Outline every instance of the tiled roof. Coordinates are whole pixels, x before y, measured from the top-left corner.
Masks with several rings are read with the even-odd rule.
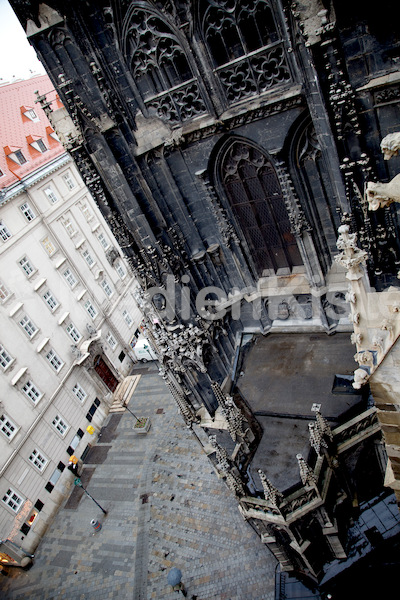
[[[42,94],[46,94],[47,99],[52,102],[52,109],[63,107],[48,76],[44,75],[20,81],[8,85],[0,86],[0,169],[3,174],[0,178],[0,190],[5,188],[20,180],[65,152],[63,146],[50,135],[55,133],[40,104],[35,104],[36,97],[35,93],[36,89]],[[21,166],[13,158],[19,149],[27,161]],[[32,120],[24,114],[32,109],[39,119]],[[38,140],[42,140],[48,150],[42,153],[37,145]]]

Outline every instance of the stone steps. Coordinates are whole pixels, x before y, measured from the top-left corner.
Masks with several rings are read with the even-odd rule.
[[[125,407],[128,403],[135,390],[138,383],[140,379],[141,375],[132,375],[125,378],[118,385],[113,395],[113,402],[110,408],[109,413],[122,413],[125,411]]]

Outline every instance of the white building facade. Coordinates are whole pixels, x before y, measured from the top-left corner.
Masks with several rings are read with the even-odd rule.
[[[31,552],[35,549],[49,522],[65,496],[72,477],[67,468],[71,454],[80,458],[93,442],[108,412],[119,384],[128,376],[135,359],[132,349],[142,318],[134,297],[135,281],[120,248],[83,182],[69,154],[64,151],[41,108],[35,104],[34,90],[47,91],[51,88],[50,80],[45,76],[0,88],[0,100],[2,107],[7,105],[7,94],[19,93],[15,120],[26,116],[28,110],[36,121],[23,123],[24,140],[4,139],[8,132],[7,127],[2,128],[0,171],[0,500],[0,539],[9,539]],[[32,101],[21,106],[20,98],[30,92]],[[36,134],[30,133],[34,124]]]

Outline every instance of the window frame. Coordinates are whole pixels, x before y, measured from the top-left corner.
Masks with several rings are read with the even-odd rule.
[[[10,441],[14,438],[19,429],[19,425],[18,427],[7,414],[4,412],[0,414],[0,430],[3,435]],[[5,431],[10,430],[10,435]]]
[[[43,294],[42,293],[42,297],[46,305],[52,313],[54,313],[56,309],[61,305],[50,289],[46,289],[48,290]],[[48,301],[51,300],[51,303]],[[48,296],[46,299],[46,295]]]
[[[64,439],[67,433],[70,428],[70,425],[58,414],[57,413],[53,419],[52,419],[51,423],[52,425],[61,436]]]
[[[12,234],[11,232],[3,220],[4,219],[0,219],[0,238],[2,239],[3,243],[7,242],[12,236]]]
[[[82,335],[75,325],[71,320],[67,326],[66,324],[66,332],[72,340],[76,345],[82,339]]]
[[[19,511],[22,507],[25,501],[24,497],[19,495],[15,490],[10,487],[9,487],[6,492],[2,498],[2,502],[11,509],[14,513],[18,513]],[[13,500],[13,496],[15,496],[18,500],[19,501],[15,500],[15,507],[11,504],[9,503]],[[7,500],[4,499],[7,498]]]
[[[109,345],[113,351],[116,348],[117,344],[117,342],[111,332],[108,332],[106,336],[106,340]]]
[[[29,400],[33,402],[34,405],[37,405],[40,400],[42,399],[43,395],[41,391],[32,380],[28,379],[25,383],[21,388],[21,390]],[[29,389],[24,389],[27,388]]]
[[[20,209],[22,213],[28,222],[32,221],[36,218],[36,214],[35,213],[28,202],[24,202],[20,207]]]
[[[35,447],[32,451],[28,459],[37,470],[42,473],[46,468],[49,463],[49,459],[41,453],[42,452]],[[33,455],[36,453],[36,456]]]
[[[103,278],[100,284],[107,298],[111,298],[113,296],[114,292],[107,279]],[[110,293],[107,292],[107,290],[110,290]]]
[[[88,396],[88,395],[82,386],[77,382],[74,386],[72,390],[72,391],[82,405],[84,403]]]
[[[73,178],[72,174],[68,171],[68,172],[62,175],[62,178],[68,190],[68,191],[72,191],[76,186],[77,185],[74,178]]]
[[[18,318],[18,323],[29,339],[33,339],[37,334],[39,331],[39,329],[25,312],[21,317]]]
[[[4,372],[5,371],[9,368],[9,367],[14,361],[15,360],[13,356],[9,353],[2,343],[0,343],[0,365]],[[3,363],[4,360],[4,365]]]
[[[73,270],[68,266],[63,272],[62,274],[64,279],[71,289],[73,289],[78,285],[78,281]],[[65,274],[69,271],[68,275]]]
[[[43,189],[43,191],[46,197],[51,203],[52,205],[58,202],[59,200],[58,196],[57,195],[54,191],[52,187],[50,185]]]
[[[56,373],[59,373],[65,364],[57,354],[53,348],[50,348],[46,354],[45,353],[45,358]],[[49,358],[50,356],[51,354],[51,358]],[[54,365],[58,365],[57,367]]]
[[[33,275],[36,271],[37,270],[26,255],[24,255],[23,258],[18,261],[18,263],[28,278],[32,277]]]
[[[97,316],[98,316],[98,312],[94,305],[93,304],[90,299],[85,301],[84,307],[87,312],[93,321],[94,321]],[[94,311],[94,314],[92,314],[92,311]]]

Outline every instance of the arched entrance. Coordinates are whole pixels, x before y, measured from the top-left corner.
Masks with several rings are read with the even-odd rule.
[[[96,372],[100,377],[105,385],[108,387],[111,392],[114,392],[117,387],[119,382],[109,367],[101,356],[97,355],[94,362],[94,367]]]
[[[255,267],[259,276],[263,275],[267,271],[275,273],[280,269],[285,269],[291,271],[293,267],[304,265],[294,236],[291,231],[291,227],[280,184],[274,167],[268,157],[257,148],[243,140],[237,139],[228,143],[219,153],[218,178],[229,201],[235,216],[245,238],[252,256]]]

